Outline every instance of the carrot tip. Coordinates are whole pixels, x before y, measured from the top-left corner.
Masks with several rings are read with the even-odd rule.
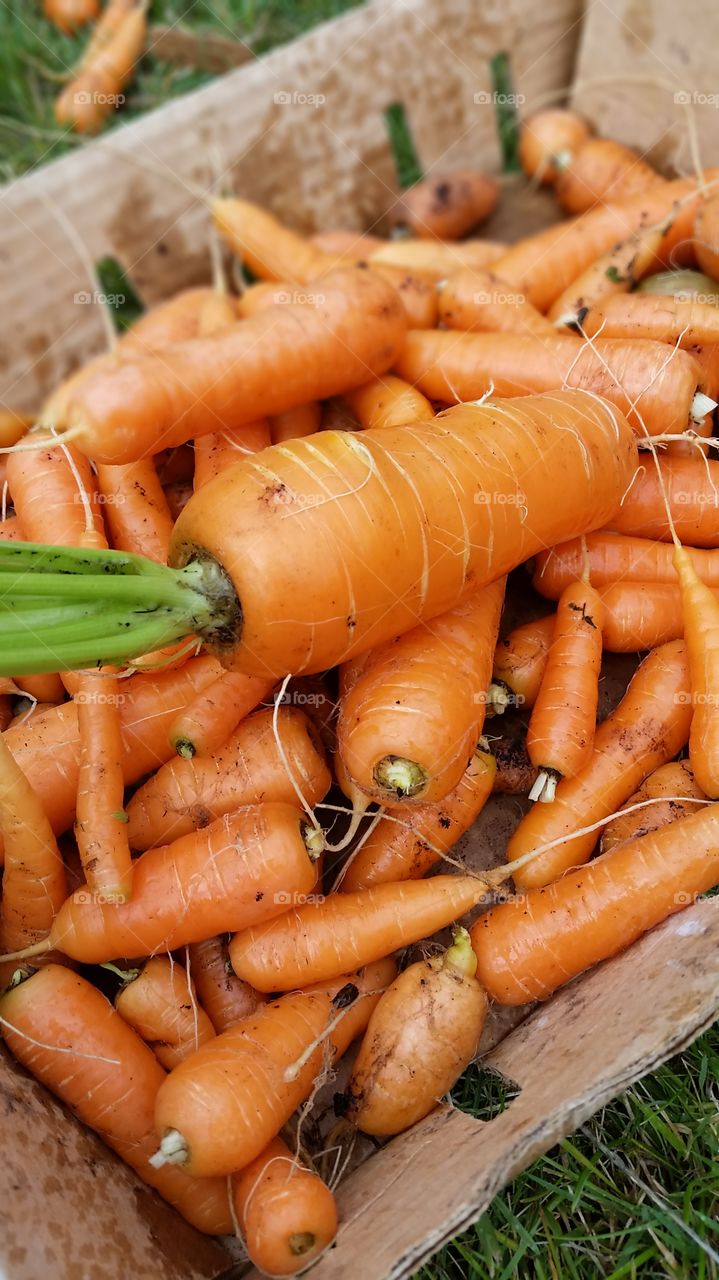
[[[186,1164],[189,1154],[189,1150],[186,1140],[179,1131],[172,1129],[167,1132],[162,1139],[158,1151],[148,1159],[151,1166],[158,1169],[168,1164],[182,1165]]]

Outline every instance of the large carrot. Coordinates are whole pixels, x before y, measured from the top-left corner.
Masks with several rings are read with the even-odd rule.
[[[276,1136],[255,1159],[232,1179],[234,1204],[241,1235],[250,1259],[265,1275],[288,1276],[310,1265],[332,1242],[337,1232],[337,1207],[333,1194],[317,1174],[302,1163],[280,1138]]]
[[[568,214],[580,214],[600,203],[605,204],[623,200],[643,193],[659,184],[664,184],[664,179],[630,147],[609,138],[589,138],[571,155],[558,165],[558,175],[553,187],[560,207]]]
[[[671,532],[666,507],[667,502],[676,533],[682,543],[701,548],[719,548],[719,462],[692,457],[660,458],[661,478],[653,464],[640,467],[618,511],[608,524],[612,530],[625,535],[667,542],[671,541]]]
[[[235,975],[230,962],[227,947],[229,935],[213,937],[191,945],[189,949],[191,974],[202,1006],[209,1017],[215,1030],[218,1034],[255,1011],[265,1000],[265,996],[255,991]]]
[[[540,184],[551,185],[556,181],[559,173],[557,162],[564,163],[579,150],[591,135],[591,126],[580,116],[574,112],[560,108],[548,108],[535,113],[522,123],[519,142],[519,158],[523,171]]]
[[[173,345],[155,356],[139,357],[87,379],[77,390],[68,407],[68,423],[79,447],[97,462],[123,464],[213,431],[237,428],[267,413],[277,413],[308,401],[340,393],[391,367],[399,351],[406,324],[396,292],[372,272],[351,269],[335,272],[322,281],[322,303],[314,307],[289,305],[260,314],[224,333]]]
[[[591,966],[623,950],[643,934],[714,886],[719,878],[719,806],[712,804],[668,827],[623,844],[578,870],[570,871],[548,887],[535,889],[482,915],[470,932],[478,963],[478,977],[491,996],[500,1003],[514,1005],[548,997],[557,988]]]
[[[644,538],[602,532],[587,535],[586,542],[591,580],[596,587],[618,582],[636,582],[677,584],[672,545]],[[550,551],[540,553],[535,560],[533,583],[536,590],[548,599],[558,599],[567,585],[581,575],[583,558],[582,541],[578,538],[556,546]],[[708,586],[719,587],[719,556],[712,550],[690,548],[689,553],[699,575]]]
[[[1,609],[7,610],[19,591],[31,591],[36,610],[60,588],[73,598],[72,621],[103,604],[108,613],[87,622],[62,646],[54,634],[53,650],[67,665],[117,661],[193,633],[214,645],[226,666],[257,675],[317,672],[347,660],[455,606],[468,591],[486,585],[544,547],[605,524],[615,512],[637,466],[633,434],[616,410],[590,393],[563,392],[504,405],[460,405],[424,425],[361,433],[329,432],[278,447],[223,473],[192,497],[176,523],[171,558],[181,573],[120,553],[47,552],[12,543],[0,544]],[[46,669],[48,659],[40,640],[28,644],[27,632],[5,611],[0,639],[0,674]],[[549,502],[546,495],[559,486],[563,502]]]
[[[122,1017],[150,1046],[162,1065],[169,1070],[202,1045],[215,1037],[215,1031],[209,1016],[198,1004],[194,986],[184,966],[164,955],[149,958],[138,974],[132,974],[115,997],[115,1007]]]
[[[495,179],[477,170],[466,168],[422,179],[403,191],[394,201],[387,215],[390,226],[407,228],[413,236],[451,240],[460,239],[489,216],[497,204],[500,188]]]
[[[220,751],[208,757],[174,758],[136,791],[128,806],[128,835],[133,848],[143,850],[179,837],[202,827],[241,806],[271,800],[294,803],[299,789],[310,807],[325,797],[332,781],[322,748],[307,717],[299,708],[282,706],[275,717],[273,709],[261,711],[241,723]]]
[[[497,644],[493,666],[493,684],[502,691],[501,701],[530,711],[536,700],[546,666],[550,646],[554,635],[555,615],[551,614],[517,626]]]
[[[587,861],[598,838],[595,831],[578,837],[571,834],[604,820],[624,803],[647,774],[674,757],[688,739],[692,715],[687,659],[684,644],[678,640],[653,651],[639,667],[618,707],[597,728],[591,759],[580,773],[559,783],[552,804],[535,805],[520,823],[507,845],[507,861],[512,861],[533,850],[553,843],[553,847],[514,871],[515,882],[524,889],[550,883],[568,869]]]
[[[371,654],[351,688],[341,700],[337,731],[339,753],[348,775],[364,794],[385,805],[406,801],[429,804],[440,800],[458,785],[483,729],[496,642],[507,581],[502,578],[472,594],[454,609],[413,630]]]
[[[591,336],[601,333],[604,338],[631,339],[645,339],[674,344],[686,349],[698,344],[719,342],[719,309],[715,303],[684,297],[655,296],[647,293],[615,294],[592,306],[582,320],[583,330]]]
[[[608,853],[622,844],[657,830],[694,812],[709,801],[693,776],[689,762],[685,760],[667,763],[650,774],[603,831],[600,846],[602,853]],[[660,800],[663,802],[644,805],[646,800]]]
[[[482,809],[492,791],[496,772],[495,758],[486,751],[476,749],[458,785],[440,801],[399,811],[390,808],[355,854],[350,857],[339,886],[343,892],[353,892],[380,884],[420,878],[441,859],[470,827]]]
[[[578,345],[574,335],[539,336],[516,333],[465,333],[434,331],[410,331],[395,368],[399,375],[417,386],[428,398],[448,402],[479,399],[489,392],[499,397],[515,397],[545,392],[565,386],[584,389],[613,402],[641,435],[685,432],[692,416],[700,372],[687,352],[669,351],[663,343],[599,338],[590,345]]]
[[[466,269],[449,276],[441,285],[439,291],[439,317],[444,327],[455,330],[470,331],[507,332],[553,337],[556,333],[554,325],[529,302],[521,292],[508,285],[490,270]]]
[[[156,1097],[167,1076],[152,1052],[98,990],[78,974],[58,965],[48,965],[0,997],[0,1014],[5,1041],[16,1058],[86,1124],[142,1178],[197,1228],[210,1234],[228,1234],[233,1230],[226,1183],[220,1179],[195,1180],[174,1166],[156,1169],[148,1162],[158,1143],[153,1125]]]
[[[343,399],[355,415],[363,429],[373,429],[406,425],[434,419],[434,411],[432,405],[414,386],[392,375],[387,374],[345,394]]]
[[[184,709],[173,723],[170,732],[170,740],[178,755],[190,759],[196,755],[211,756],[224,746],[241,721],[263,701],[273,688],[274,681],[232,672],[224,672],[221,676],[204,690]]]
[[[382,884],[353,893],[338,894],[286,911],[277,921],[237,933],[230,944],[230,958],[236,974],[263,991],[289,990],[328,979],[387,955],[448,925],[482,900],[486,886],[473,876],[438,876],[431,879]]]

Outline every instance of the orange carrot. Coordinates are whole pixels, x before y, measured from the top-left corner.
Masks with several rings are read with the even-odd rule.
[[[477,818],[493,789],[496,767],[494,757],[485,751],[476,749],[458,785],[444,799],[433,804],[414,807],[410,811],[388,808],[386,817],[381,820],[356,853],[350,857],[339,886],[342,892],[353,892],[379,884],[420,878],[441,860],[442,854],[447,853]]]
[[[192,944],[189,949],[191,975],[196,987],[198,996],[203,1008],[209,1017],[216,1033],[220,1034],[234,1024],[255,1011],[265,1000],[265,996],[255,991],[234,974],[229,958],[227,946],[229,935],[215,937]]]
[[[119,712],[120,684],[115,675],[108,671],[102,673],[81,673],[75,698],[79,739],[79,760],[75,831],[80,856],[90,892],[109,902],[123,903],[130,897],[132,889],[132,864],[128,834],[128,818],[124,808],[123,738]]]
[[[555,336],[556,330],[550,320],[545,317],[518,291],[505,283],[490,270],[466,269],[449,276],[439,289],[439,318],[445,328],[466,331],[510,332],[543,336]]]
[[[676,586],[677,580],[673,562],[673,548],[667,544],[637,537],[602,532],[587,535],[586,541],[591,581],[599,587],[618,582],[666,583]],[[532,581],[536,590],[547,599],[557,599],[568,584],[582,574],[582,539],[573,539],[537,556]],[[702,580],[709,586],[719,588],[719,557],[710,549],[689,549],[689,554]]]
[[[492,792],[514,795],[528,795],[537,780],[538,772],[530,762],[524,737],[511,735],[496,737],[493,734],[491,744],[492,756],[495,761],[496,770]]]
[[[136,791],[128,806],[128,832],[132,848],[144,850],[187,834],[244,805],[270,800],[295,803],[298,787],[310,807],[323,799],[332,782],[322,748],[307,717],[298,708],[282,706],[278,710],[275,737],[274,710],[263,710],[244,720],[220,750],[213,755],[173,759]]]
[[[99,0],[43,0],[43,11],[45,15],[61,31],[66,34],[70,34],[86,23],[96,19],[99,11]]]
[[[47,438],[48,448],[9,454],[8,462],[8,479],[16,512],[22,524],[23,536],[29,541],[66,546],[80,546],[89,523],[97,535],[104,534],[102,515],[96,500],[96,482],[88,460],[71,444],[54,443],[51,435],[37,433],[37,438]]]
[[[571,835],[607,817],[626,801],[646,775],[675,756],[688,739],[692,715],[690,702],[687,660],[684,644],[678,640],[653,651],[641,664],[619,705],[596,730],[592,758],[578,775],[560,781],[552,804],[536,805],[522,820],[507,845],[507,861],[512,861],[531,851],[554,842],[553,847],[514,871],[515,884],[526,889],[550,883],[569,869],[587,861],[598,838],[595,831],[579,836]]]
[[[414,236],[451,240],[460,239],[491,214],[499,199],[499,186],[496,180],[475,169],[458,169],[447,174],[423,179],[406,189],[396,198],[387,215],[390,226],[407,228]]]
[[[186,1058],[164,1081],[157,1096],[155,1123],[162,1140],[155,1162],[176,1164],[199,1178],[232,1173],[253,1161],[310,1092],[322,1066],[323,1046],[320,1038],[332,1016],[332,1002],[326,994],[298,992],[269,1003]]]
[[[682,543],[701,548],[719,548],[719,462],[703,460],[695,451],[692,457],[661,458],[661,484],[653,463],[641,466],[617,513],[608,526],[614,531],[625,535],[667,542],[672,538],[664,499],[666,498],[677,535]]]
[[[222,748],[243,719],[263,701],[274,686],[274,681],[225,671],[219,678],[199,694],[181,713],[170,728],[170,740],[177,754],[189,760],[196,755],[211,756]]]
[[[694,252],[700,269],[715,280],[719,279],[719,198],[715,189],[707,197],[698,208],[694,224]]]
[[[50,705],[62,702],[65,697],[65,688],[61,679],[57,673],[48,673],[41,675],[22,675],[14,678],[18,688],[17,692],[34,699],[39,703],[44,703]]]
[[[451,274],[463,270],[481,270],[495,261],[507,249],[503,242],[481,239],[470,239],[459,241],[442,241],[434,239],[411,239],[403,237],[387,241],[370,253],[368,263],[374,270],[383,267],[394,267],[417,273],[418,277],[431,279],[436,285]]]
[[[498,642],[495,652],[493,668],[493,684],[498,685],[504,693],[503,702],[528,710],[534,706],[546,666],[549,650],[554,633],[555,614],[550,615],[517,626],[503,639]]]
[[[21,541],[25,540],[25,536],[20,525],[20,522],[17,516],[10,516],[5,519],[0,521],[0,541]]]
[[[271,1140],[258,1157],[233,1178],[234,1207],[243,1241],[250,1261],[266,1275],[275,1276],[292,1275],[310,1265],[332,1244],[337,1230],[337,1206],[332,1192],[314,1172],[305,1166],[279,1137]]]
[[[321,406],[316,400],[304,405],[298,406],[273,417],[271,421],[271,436],[273,444],[279,444],[289,440],[300,438],[314,434],[320,429],[321,415]]]
[[[111,545],[117,549],[132,553],[143,554],[161,563],[166,563],[173,524],[173,520],[152,459],[147,459],[123,466],[97,465],[97,480],[100,500],[107,525]]]
[[[233,1230],[226,1184],[222,1179],[195,1180],[176,1167],[154,1168],[148,1161],[158,1142],[153,1126],[154,1103],[166,1076],[157,1059],[131,1027],[127,1025],[104,996],[78,974],[58,965],[48,965],[0,997],[3,1036],[12,1053],[44,1086],[57,1096],[145,1181],[197,1228],[209,1234],[228,1234]]]
[[[681,592],[685,639],[689,662],[690,683],[688,693],[693,709],[689,742],[689,758],[694,776],[706,795],[715,800],[719,795],[719,603],[716,596],[699,578],[691,556],[677,540],[674,550],[674,561]]]
[[[374,429],[407,425],[431,420],[435,417],[432,405],[415,387],[392,375],[387,374],[345,394],[343,399],[355,416],[363,429]]]
[[[594,743],[602,652],[603,607],[599,592],[587,581],[581,580],[567,586],[559,600],[553,636],[544,673],[528,726],[527,747],[531,761],[541,771],[529,798],[545,801],[553,801],[558,777],[573,777],[589,763]]]
[[[609,652],[632,653],[651,649],[670,641],[681,639],[685,633],[680,590],[678,584],[655,582],[647,583],[629,581],[610,584],[599,589],[604,608],[603,645]]]
[[[603,854],[611,851],[627,841],[636,839],[693,813],[700,806],[697,801],[709,802],[694,778],[688,761],[675,761],[664,765],[649,775],[614,819],[603,830],[600,847]],[[658,803],[638,808],[634,807],[649,799],[663,799],[663,803]]]
[[[655,267],[668,224],[664,222],[657,225],[639,228],[597,258],[554,302],[548,312],[549,319],[559,325],[572,326],[579,325],[586,332],[584,321],[588,312],[602,306],[606,300],[618,294],[625,294]],[[602,331],[602,336],[652,336],[650,335],[617,335]]]
[[[636,195],[642,196],[651,187],[664,184],[664,180],[637,152],[623,144],[609,138],[590,138],[562,163],[558,165],[559,171],[554,187],[558,202],[566,214],[580,214],[600,203],[605,204],[624,200]]]
[[[115,1007],[125,1021],[148,1043],[163,1066],[169,1071],[201,1045],[214,1038],[215,1031],[208,1015],[198,1005],[194,986],[184,967],[164,955],[149,958],[138,975],[133,974],[123,985],[115,998]]]
[[[263,418],[232,431],[221,431],[199,437],[194,444],[195,467],[194,472],[194,489],[198,489],[217,475],[250,455],[260,452],[271,445],[270,423],[268,419]]]
[[[507,580],[501,578],[471,595],[454,609],[409,632],[371,654],[356,682],[341,700],[337,732],[339,753],[349,776],[365,795],[386,805],[404,801],[431,803],[439,801],[458,785],[483,729],[495,647]]]
[[[558,176],[557,160],[564,163],[580,149],[591,135],[591,126],[580,116],[566,109],[552,108],[537,112],[522,122],[519,144],[519,159],[524,172],[541,184],[552,185]]]
[[[591,307],[582,322],[583,329],[590,336],[601,333],[604,338],[646,339],[690,348],[696,344],[719,342],[719,309],[714,303],[700,301],[694,298],[669,297],[644,293],[631,293],[612,296]]]
[[[475,977],[477,962],[466,929],[455,929],[453,945],[440,955],[420,961],[405,969],[387,990],[371,1016],[347,1086],[347,1118],[363,1132],[379,1136],[397,1135],[429,1114],[476,1055],[488,1008],[487,996]]]
[[[80,133],[97,133],[113,109],[125,101],[123,90],[130,79],[143,52],[147,36],[147,15],[148,0],[138,0],[137,5],[124,15],[111,38],[98,47],[93,60],[84,59],[80,70],[57,99],[55,106],[55,119],[60,126],[68,126]]]
[[[451,923],[483,899],[486,886],[473,876],[438,876],[430,879],[381,884],[354,893],[334,894],[322,900],[290,909],[275,921],[237,933],[230,944],[230,958],[236,974],[258,989],[266,991],[290,990],[299,985],[324,981],[387,955],[424,937]]]
[[[590,344],[579,346],[574,335],[527,336],[517,333],[465,333],[434,331],[410,331],[395,368],[399,375],[417,386],[428,398],[449,402],[478,399],[489,392],[498,397],[513,397],[545,392],[565,386],[581,388],[607,399],[621,409],[637,432],[653,434],[683,432],[689,424],[700,373],[690,356],[683,351],[668,352],[664,343],[600,338]]]
[[[307,993],[319,992],[327,995],[339,1013],[332,1020],[325,1038],[328,1049],[329,1063],[333,1068],[355,1040],[365,1032],[370,1018],[385,991],[397,976],[397,965],[393,958],[385,958],[363,966],[360,970],[303,988]]]
[[[503,1004],[522,1004],[535,999],[545,999],[560,986],[588,968],[626,948],[640,936],[714,885],[719,877],[719,806],[711,804],[677,823],[624,844],[544,888],[535,889],[482,915],[470,931],[478,963],[478,977],[492,998]]]
[[[0,445],[4,447],[11,447],[20,440],[34,423],[34,417],[18,411],[0,405]]]
[[[372,250],[380,247],[384,242],[381,238],[369,233],[351,230],[336,229],[317,232],[310,236],[311,243],[325,253],[333,257],[353,262],[366,258]]]

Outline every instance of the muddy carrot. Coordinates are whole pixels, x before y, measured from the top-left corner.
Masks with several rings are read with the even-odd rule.
[[[234,1024],[255,1011],[265,1000],[265,996],[257,992],[235,975],[230,962],[227,947],[230,935],[219,935],[191,945],[189,949],[191,974],[202,1006],[209,1017],[216,1033],[220,1034]]]
[[[689,762],[685,760],[671,762],[654,771],[630,798],[625,808],[628,812],[619,811],[618,815],[603,829],[600,846],[602,853],[607,853],[629,840],[633,840],[657,830],[692,813],[701,806],[698,802],[710,803],[695,780]],[[663,798],[663,802],[634,808],[648,799],[658,800]]]

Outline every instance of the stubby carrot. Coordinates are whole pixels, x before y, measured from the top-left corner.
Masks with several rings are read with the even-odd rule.
[[[431,404],[414,386],[391,374],[387,374],[343,395],[343,400],[349,407],[363,429],[374,429],[399,426],[433,420],[434,410]]]
[[[577,113],[562,108],[548,108],[535,113],[522,122],[519,143],[519,159],[524,172],[541,184],[552,185],[558,176],[557,160],[564,163],[587,141],[591,134],[591,126]]]
[[[220,677],[197,696],[181,713],[170,728],[170,740],[177,754],[188,759],[197,756],[210,756],[222,748],[242,720],[264,700],[274,686],[274,681],[232,672],[224,672]]]
[[[162,1065],[169,1071],[201,1045],[214,1038],[215,1031],[209,1016],[198,1004],[194,986],[183,964],[173,961],[168,956],[156,956],[148,959],[138,975],[133,975],[123,985],[115,998],[115,1007],[122,1017],[150,1046]]]
[[[658,830],[694,812],[709,801],[695,779],[688,760],[671,762],[660,767],[648,776],[624,807],[603,830],[600,847],[602,853],[608,853],[622,844]],[[663,801],[643,806],[643,802],[651,799]]]
[[[602,532],[587,535],[586,542],[591,580],[595,586],[601,587],[618,582],[635,582],[677,584],[672,545],[651,539]],[[581,539],[577,538],[555,546],[551,551],[539,553],[534,562],[533,587],[547,599],[558,599],[567,584],[581,575],[583,555]],[[719,589],[719,557],[713,550],[689,548],[689,554],[700,577],[709,586]]]
[[[46,17],[51,21],[65,34],[70,34],[85,24],[96,19],[99,11],[99,0],[43,0],[43,11]]]
[[[469,331],[507,332],[545,336],[555,335],[556,331],[551,321],[540,313],[518,290],[507,284],[490,270],[466,269],[449,276],[439,287],[439,319],[447,329]]]
[[[230,935],[219,935],[190,945],[189,949],[191,974],[202,1006],[209,1017],[216,1033],[220,1033],[255,1011],[265,1000],[265,996],[257,992],[235,975],[230,962],[227,947]]]
[[[338,1213],[334,1195],[317,1174],[302,1163],[280,1138],[276,1136],[264,1149],[257,1158],[232,1179],[234,1205],[241,1235],[250,1261],[266,1275],[275,1276],[292,1275],[310,1265],[330,1246],[336,1234]]]
[[[499,185],[495,179],[475,169],[459,169],[446,174],[423,179],[403,191],[393,203],[387,215],[387,220],[391,226],[407,228],[414,236],[452,240],[459,239],[488,217],[496,206],[499,196]]]
[[[321,419],[321,405],[316,401],[311,401],[306,404],[301,405],[274,416],[271,420],[271,438],[273,444],[280,444],[286,441],[313,435],[320,429]]]
[[[664,180],[649,163],[630,147],[609,138],[590,138],[562,163],[557,166],[559,171],[553,188],[561,208],[568,214],[581,214],[599,203],[606,204],[641,195],[651,187],[664,184]]]
[[[493,668],[493,684],[505,693],[500,700],[525,710],[531,710],[536,700],[544,673],[555,626],[555,614],[549,614],[541,618],[517,626],[505,637],[498,642],[495,652]]]
[[[660,458],[661,481],[656,468],[651,462],[640,467],[616,514],[609,523],[610,529],[621,534],[665,542],[671,541],[671,532],[665,504],[668,503],[674,528],[681,542],[694,547],[719,548],[719,461],[703,460],[694,450],[694,456],[684,457]]]

